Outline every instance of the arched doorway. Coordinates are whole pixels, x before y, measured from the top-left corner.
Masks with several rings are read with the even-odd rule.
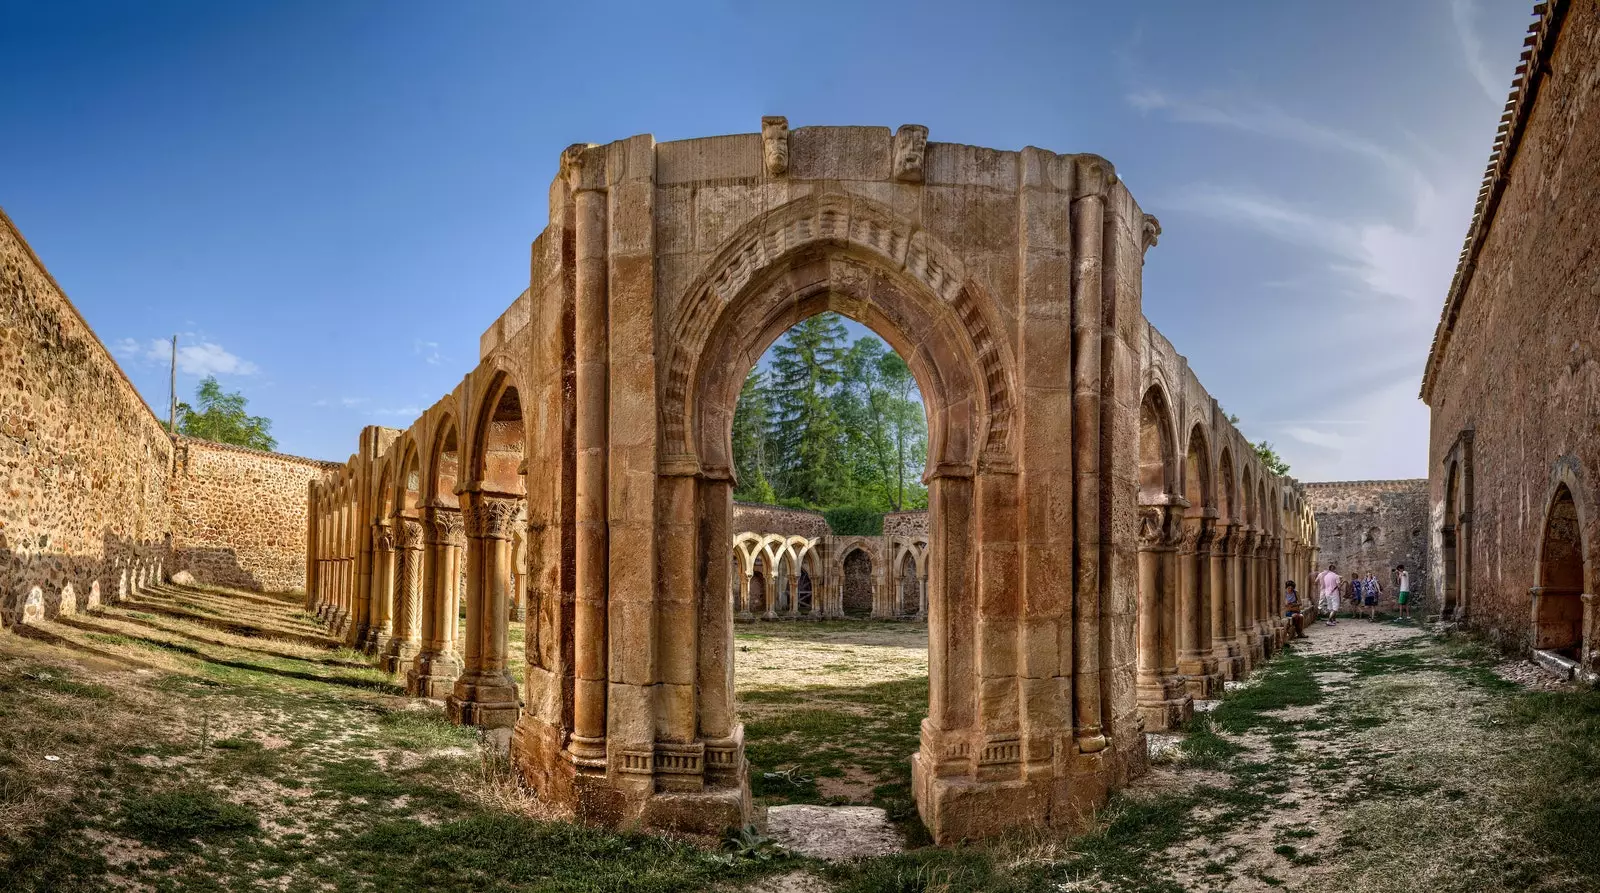
[[[1460,512],[1460,463],[1450,462],[1445,480],[1444,514],[1441,530],[1441,569],[1443,577],[1443,616],[1450,618],[1455,617],[1463,586],[1459,573],[1460,562],[1458,556],[1457,519]]]
[[[1141,401],[1138,479],[1139,524],[1138,541],[1137,665],[1136,692],[1147,730],[1156,731],[1177,728],[1192,714],[1192,700],[1179,673],[1177,649],[1179,557],[1186,501],[1177,494],[1178,480],[1172,417],[1167,396],[1159,385],[1150,386]]]
[[[873,616],[875,599],[874,570],[872,559],[863,548],[851,548],[842,561],[843,610],[846,617],[854,619],[865,619]]]
[[[929,164],[928,190],[988,182],[999,195],[981,211],[969,196],[923,220],[923,161],[968,148],[924,146],[915,127],[849,144],[842,129],[808,128],[791,177],[782,163],[704,178],[679,147],[640,139],[568,151],[552,197],[551,227],[537,247],[526,335],[530,403],[540,406],[528,463],[557,470],[530,490],[530,530],[552,527],[529,572],[574,605],[571,626],[555,628],[572,650],[571,671],[532,683],[512,749],[521,773],[545,800],[575,807],[587,820],[719,831],[750,819],[747,767],[731,681],[732,606],[726,549],[732,538],[732,416],[743,381],[764,348],[794,323],[830,309],[871,328],[908,362],[929,419],[929,707],[913,762],[912,789],[925,824],[939,843],[988,836],[1013,827],[1077,824],[1145,761],[1131,679],[1130,559],[1137,506],[1126,462],[1137,451],[1139,259],[1156,232],[1102,158],[1029,151],[996,156],[1015,175],[993,178],[991,163],[950,158],[952,176]],[[675,197],[713,179],[723,182],[727,214],[695,223],[673,215]],[[760,138],[736,138],[702,157],[756,160]],[[654,552],[651,561],[621,561],[616,548],[624,536]],[[841,192],[836,177],[853,172],[865,178],[854,195]],[[584,544],[591,531],[609,533],[612,550]],[[1028,232],[1026,252],[996,232]],[[995,214],[1015,214],[1016,228],[995,225]],[[1051,494],[1028,510],[1022,493]]]
[[[440,699],[449,698],[463,664],[456,650],[459,633],[461,554],[464,542],[458,484],[460,440],[454,414],[442,413],[433,419],[431,445],[425,470],[423,575],[419,651],[407,673],[407,694]]]
[[[517,529],[525,524],[523,465],[525,437],[520,396],[506,372],[493,374],[476,410],[470,446],[469,481],[464,489],[462,510],[466,542],[463,566],[465,614],[462,632],[463,668],[446,705],[453,720],[486,728],[513,726],[519,710],[518,688],[508,665],[508,635],[512,604],[513,566],[513,540]]]
[[[1582,520],[1572,493],[1565,482],[1557,486],[1546,511],[1537,564],[1537,584],[1533,590],[1533,648],[1554,651],[1572,659],[1579,659],[1583,640],[1583,605],[1581,597],[1585,591],[1584,544],[1582,536]]]

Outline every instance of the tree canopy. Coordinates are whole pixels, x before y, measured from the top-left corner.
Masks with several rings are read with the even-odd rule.
[[[247,415],[247,399],[239,392],[225,393],[214,376],[208,376],[197,386],[195,405],[180,401],[177,407],[177,432],[190,437],[263,450],[274,450],[278,443],[270,434],[271,421],[265,417]]]
[[[769,350],[770,362],[752,372],[745,382],[734,415],[732,440],[738,484],[734,497],[744,501],[776,503],[826,511],[849,509],[878,513],[926,507],[927,493],[920,481],[927,450],[927,424],[920,395],[906,362],[876,337],[866,336],[850,342],[841,317],[825,312],[795,325]]]

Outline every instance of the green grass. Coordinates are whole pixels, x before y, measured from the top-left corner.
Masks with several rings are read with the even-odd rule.
[[[135,794],[123,802],[121,816],[115,827],[120,831],[140,841],[169,849],[191,847],[198,843],[259,832],[260,824],[256,814],[247,808],[230,802],[207,789],[190,788],[149,794]]]

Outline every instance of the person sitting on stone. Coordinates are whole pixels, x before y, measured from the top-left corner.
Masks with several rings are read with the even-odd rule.
[[[1295,580],[1286,581],[1284,599],[1285,615],[1289,620],[1294,638],[1304,638],[1304,616]]]

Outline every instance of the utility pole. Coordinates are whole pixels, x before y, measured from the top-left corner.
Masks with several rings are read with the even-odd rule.
[[[177,335],[173,334],[171,341],[171,366],[169,382],[169,435],[176,435],[175,421],[176,411],[175,381],[176,377],[176,365]]]

